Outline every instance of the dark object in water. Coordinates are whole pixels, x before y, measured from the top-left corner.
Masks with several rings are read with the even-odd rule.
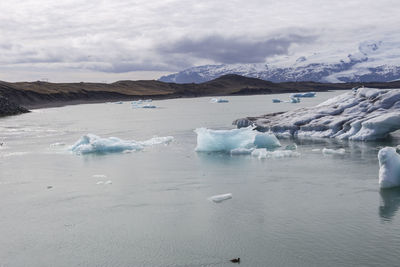
[[[235,258],[233,259],[229,260],[233,263],[240,263],[240,258]]]

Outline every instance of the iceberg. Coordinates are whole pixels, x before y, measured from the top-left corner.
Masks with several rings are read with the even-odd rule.
[[[300,103],[300,99],[297,97],[291,97],[289,102],[292,103]]]
[[[272,149],[281,146],[279,141],[274,134],[270,133],[262,133],[254,130],[253,127],[249,127],[245,128],[228,130],[215,130],[204,128],[198,128],[194,131],[197,133],[197,145],[195,150],[199,152],[222,152],[231,153],[232,150],[237,150],[232,153],[237,153],[238,149],[265,148]]]
[[[144,147],[159,144],[167,144],[173,140],[173,136],[161,137],[155,137],[151,139],[142,142],[138,141],[134,141],[124,140],[114,137],[102,138],[96,135],[92,134],[88,134],[83,136],[73,145],[70,148],[71,151],[78,154],[99,153],[111,153],[116,152],[135,151],[139,151],[144,149]]]
[[[231,193],[227,193],[227,194],[216,195],[209,198],[209,200],[215,202],[215,203],[219,203],[221,202],[232,198],[232,194]]]
[[[290,97],[293,98],[306,98],[315,97],[316,93],[317,92],[307,92],[305,93],[296,93],[291,95]]]
[[[379,185],[381,189],[391,188],[400,186],[400,155],[397,153],[395,148],[390,147],[386,147],[379,150],[378,154],[379,166],[380,166],[379,173]]]
[[[229,101],[230,100],[219,98],[212,98],[210,101],[210,102],[215,103],[228,103]]]
[[[335,154],[336,155],[344,155],[345,153],[345,149],[341,148],[339,149],[335,149],[337,150],[333,149],[323,148],[322,151],[323,154],[326,155],[331,155]]]
[[[143,105],[142,108],[156,108],[156,106],[155,105],[145,104],[147,105]]]
[[[279,99],[272,99],[273,104],[274,103],[278,103],[283,102]]]
[[[296,137],[327,138],[332,138],[363,141],[377,140],[386,138],[390,133],[400,129],[400,89],[378,89],[361,87],[355,90],[350,90],[345,93],[332,98],[316,106],[297,109],[292,111],[264,115],[262,116],[239,119],[234,122],[238,128],[245,126],[253,125],[258,130],[264,132],[270,131],[279,136],[283,133]]]

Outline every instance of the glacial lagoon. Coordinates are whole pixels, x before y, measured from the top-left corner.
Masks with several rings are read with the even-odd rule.
[[[202,127],[219,130],[233,129],[232,121],[239,118],[312,106],[344,92],[320,92],[313,98],[302,99],[300,103],[272,103],[272,99],[289,99],[289,94],[253,96],[228,96],[225,103],[210,103],[210,98],[178,99],[153,101],[155,108],[134,109],[129,101],[118,105],[112,103],[80,105],[36,110],[32,113],[0,119],[0,197],[0,266],[232,266],[230,259],[240,257],[242,266],[397,266],[400,259],[400,190],[395,189],[380,191],[378,184],[378,150],[385,146],[397,146],[400,142],[400,135],[396,134],[384,142],[362,142],[321,138],[317,139],[278,139],[283,147],[297,145],[297,157],[260,158],[249,155],[232,155],[228,153],[196,152],[197,140],[195,129]],[[88,133],[102,138],[115,137],[122,140],[134,140],[141,144],[156,137],[173,137],[172,141],[148,145],[129,153],[73,153],[69,148]],[[213,196],[224,197],[223,201],[211,201]],[[321,153],[343,149],[345,153]]]

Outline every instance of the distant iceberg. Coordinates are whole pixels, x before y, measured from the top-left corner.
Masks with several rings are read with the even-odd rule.
[[[330,99],[314,107],[308,107],[282,113],[268,114],[260,117],[240,119],[233,122],[239,127],[251,125],[255,126],[259,131],[271,131],[279,136],[283,134],[300,137],[328,137],[333,138],[365,141],[381,139],[386,137],[392,132],[400,129],[400,89],[385,89],[359,88],[355,91],[350,91]]]
[[[292,103],[300,103],[300,99],[297,97],[291,97],[289,102]]]
[[[228,103],[229,101],[230,100],[219,98],[212,98],[210,101],[210,102],[215,103]]]
[[[279,99],[272,99],[272,102],[275,103],[280,103],[283,102]]]
[[[291,98],[307,98],[314,97],[316,96],[316,92],[308,92],[304,93],[296,93],[291,95]]]
[[[378,154],[379,166],[380,166],[379,173],[379,185],[381,189],[396,187],[400,187],[400,155],[397,153],[395,148],[389,147],[385,147],[380,150]]]
[[[195,150],[201,152],[222,152],[231,153],[232,150],[237,150],[232,153],[238,153],[240,149],[265,148],[272,149],[281,146],[279,141],[274,134],[270,133],[263,133],[256,131],[251,127],[246,128],[227,130],[215,130],[204,128],[199,128],[194,131],[197,133],[197,146]]]
[[[135,151],[139,151],[144,149],[144,147],[159,144],[167,144],[173,140],[173,136],[161,137],[155,137],[146,141],[132,141],[124,140],[114,137],[102,138],[96,135],[92,134],[88,134],[83,136],[73,145],[70,148],[71,151],[78,154],[99,153],[111,153],[116,152]]]

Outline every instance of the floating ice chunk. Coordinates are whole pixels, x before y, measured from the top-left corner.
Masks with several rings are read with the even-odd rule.
[[[149,146],[163,144],[167,144],[171,143],[174,139],[175,138],[171,136],[168,136],[164,137],[154,137],[148,140],[144,141],[137,142],[140,144],[144,146]]]
[[[302,98],[315,97],[316,93],[317,92],[307,92],[305,93],[296,93],[291,95],[290,97],[293,98]]]
[[[322,150],[318,148],[310,150],[313,152],[320,152]]]
[[[287,145],[285,148],[285,150],[293,150],[291,151],[297,150],[297,146],[294,142],[293,144]]]
[[[62,142],[57,142],[52,144],[49,146],[54,147],[65,146],[66,144]]]
[[[119,102],[114,102],[114,104],[123,104],[123,102],[121,101],[117,101]]]
[[[274,103],[278,103],[283,102],[279,99],[272,99],[273,104]]]
[[[96,174],[91,176],[94,178],[106,178],[107,176],[103,174]]]
[[[150,109],[157,108],[155,105],[145,104],[147,105],[143,105],[142,108],[146,108]]]
[[[229,101],[230,100],[219,98],[212,98],[210,101],[210,102],[215,103],[228,103]]]
[[[113,183],[111,182],[113,181],[109,180],[103,183],[106,185],[109,185]]]
[[[231,193],[227,193],[227,194],[216,195],[209,198],[209,200],[215,202],[215,203],[219,203],[221,202],[232,198],[232,194]]]
[[[379,185],[381,189],[396,187],[400,186],[400,154],[396,153],[396,149],[391,147],[386,147],[381,149],[378,153],[379,167],[380,165],[379,174]]]
[[[140,142],[123,140],[115,137],[103,138],[92,134],[88,134],[81,137],[75,144],[70,147],[70,150],[78,154],[99,153],[121,152],[128,151],[138,151],[142,150],[146,146],[171,142],[174,138],[172,136],[164,137],[156,137],[149,140]]]
[[[290,98],[290,103],[300,103],[300,99],[296,97],[295,98],[293,97]]]
[[[146,99],[144,100],[142,101],[144,102],[152,102],[152,99]]]
[[[335,149],[337,150],[333,149],[323,148],[322,151],[322,153],[326,155],[330,154],[343,155],[345,154],[345,149],[341,148],[339,149]]]
[[[258,147],[258,148],[263,147],[272,149],[280,146],[279,140],[271,133],[261,133],[257,131],[254,131],[252,127],[245,128],[228,130],[215,130],[204,128],[199,128],[194,131],[197,133],[197,146],[195,150],[201,152],[225,152],[230,153],[233,149],[244,148],[248,149]]]
[[[300,153],[290,150],[281,150],[269,151],[265,149],[256,149],[250,154],[254,157],[256,157],[259,159],[265,159],[270,158],[275,159],[291,157],[296,157],[300,156]]]
[[[238,148],[234,149],[230,151],[231,155],[248,155],[252,153],[254,149],[254,148],[247,149],[245,148]]]
[[[99,181],[95,184],[98,185],[104,184],[104,182],[103,181]]]

